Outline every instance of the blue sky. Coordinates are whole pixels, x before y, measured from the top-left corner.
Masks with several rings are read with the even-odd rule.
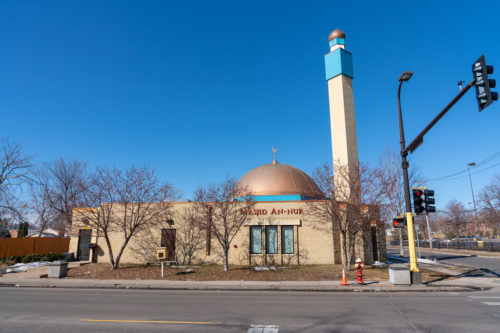
[[[414,76],[403,88],[402,98],[406,135],[408,142],[458,93],[457,80],[471,80],[471,65],[482,53],[498,71],[492,76],[500,78],[500,52],[497,17],[500,7],[499,2],[441,1],[420,2],[272,1],[1,1],[0,6],[0,136],[22,143],[24,152],[35,155],[35,162],[52,161],[58,158],[87,160],[90,166],[103,165],[123,167],[146,164],[155,168],[161,178],[175,184],[187,199],[198,185],[221,180],[227,175],[239,177],[252,168],[272,161],[272,145],[278,146],[278,160],[309,172],[323,162],[331,160],[331,149],[328,100],[323,57],[328,51],[328,34],[337,27],[346,32],[346,48],[353,53],[355,79],[354,89],[360,159],[375,166],[382,152],[399,147],[396,95],[399,75],[404,70],[414,70]],[[411,167],[417,166],[425,179],[434,179],[464,170],[468,162],[479,162],[500,151],[500,102],[479,113],[472,89],[425,138],[424,144],[410,157]],[[461,178],[428,183],[435,190],[438,209],[453,197],[466,203],[472,202],[467,175]],[[500,157],[472,170],[476,194],[500,168]]]

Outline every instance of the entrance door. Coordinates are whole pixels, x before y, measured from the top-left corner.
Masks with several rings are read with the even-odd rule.
[[[92,231],[90,230],[80,230],[79,233],[78,250],[77,257],[79,261],[88,261],[89,259],[90,251],[90,247]]]
[[[175,249],[176,231],[175,229],[162,229],[161,240],[161,246],[166,248],[167,252],[167,261],[176,261]]]

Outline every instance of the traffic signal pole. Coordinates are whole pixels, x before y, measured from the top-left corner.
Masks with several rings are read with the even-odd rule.
[[[480,111],[487,107],[494,101],[498,100],[498,93],[489,90],[496,87],[496,80],[488,78],[488,74],[492,74],[494,70],[493,66],[487,66],[484,55],[483,54],[472,66],[473,75],[474,79],[465,86],[456,97],[451,100],[445,107],[417,136],[406,148],[405,143],[400,97],[401,89],[403,82],[408,81],[414,73],[410,71],[404,71],[399,78],[398,99],[399,125],[402,163],[404,186],[406,209],[406,219],[408,230],[408,234],[410,258],[410,270],[412,273],[412,283],[420,283],[420,274],[417,265],[417,261],[415,247],[415,237],[409,184],[408,169],[409,165],[407,158],[409,152],[413,153],[423,142],[423,137],[456,103],[462,97],[474,86],[476,86],[476,96]],[[435,211],[435,207],[431,210],[429,204],[433,204],[434,200],[431,198],[434,194],[433,190],[428,192],[432,192],[427,195],[432,202],[426,203],[426,213]]]
[[[400,98],[401,88],[404,81],[400,81],[398,92],[398,101],[399,123],[400,136],[401,152],[405,198],[406,210],[406,216],[408,236],[408,241],[410,260],[410,272],[419,272],[417,265],[417,262],[415,246],[415,238],[414,231],[412,210],[410,196],[410,188],[409,183],[408,170],[409,164],[407,160],[408,151],[406,149],[405,141],[402,115]]]
[[[405,142],[403,122],[401,107],[400,96],[402,84],[405,81],[400,81],[398,92],[398,104],[399,120],[400,140],[403,175],[406,210],[406,214],[408,237],[408,241],[410,260],[410,271],[414,273],[418,273],[417,259],[415,245],[415,236],[413,219],[410,192],[408,170],[409,164],[407,160],[408,153],[416,150],[423,141],[423,137],[451,108],[474,84],[475,80],[471,80],[463,89],[422,131],[407,147]],[[421,280],[417,278],[416,280]]]

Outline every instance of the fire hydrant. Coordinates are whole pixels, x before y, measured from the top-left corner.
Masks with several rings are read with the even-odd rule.
[[[362,263],[360,258],[358,258],[355,263],[355,267],[357,270],[357,280],[358,284],[364,284],[363,279],[362,269],[364,266],[364,264]]]

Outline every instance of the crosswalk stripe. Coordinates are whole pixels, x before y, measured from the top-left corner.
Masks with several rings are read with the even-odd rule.
[[[247,333],[278,333],[279,331],[279,326],[271,325],[250,325],[252,326],[248,329]]]
[[[482,303],[487,305],[496,306],[500,305],[500,302],[482,302]]]

